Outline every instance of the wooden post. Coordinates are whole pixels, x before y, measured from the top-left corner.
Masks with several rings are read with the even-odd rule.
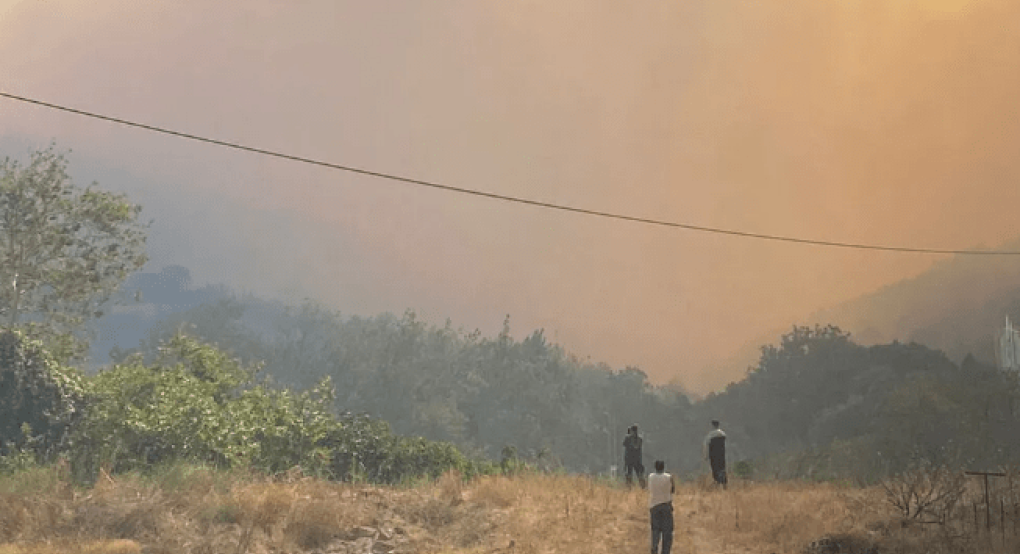
[[[965,471],[963,474],[973,476],[982,476],[984,484],[984,497],[986,516],[986,530],[990,532],[990,506],[988,476],[1005,477],[1007,473],[997,472],[987,472]],[[975,525],[977,531],[978,524],[977,507],[975,503],[974,507],[975,515]]]
[[[1003,546],[1005,549],[1005,526],[1004,522],[1005,522],[1004,500],[1000,495],[1000,523]]]
[[[975,532],[978,533],[979,531],[978,512],[978,508],[976,503],[972,503],[973,510],[974,514]]]
[[[1013,532],[1015,536],[1016,519],[1015,506],[1016,502],[1013,490],[1013,475],[1016,470],[1014,465],[1003,471],[1006,473],[1008,490],[1008,494],[1006,498],[1005,506],[1013,508],[1012,514],[1013,528]]]
[[[988,474],[986,473],[983,475],[984,479],[984,491],[986,514],[986,531],[990,532],[990,506],[988,484]]]

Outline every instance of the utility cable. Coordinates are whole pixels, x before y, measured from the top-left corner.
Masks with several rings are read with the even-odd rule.
[[[150,125],[130,121],[24,97],[0,91],[0,97],[32,104],[83,116],[192,140],[244,151],[368,176],[447,191],[543,208],[663,227],[748,238],[820,246],[879,251],[941,255],[981,255],[1020,256],[1020,251],[984,250],[965,250],[895,246],[820,240],[711,227],[621,214],[546,202],[525,198],[465,188],[312,159],[199,136]]]

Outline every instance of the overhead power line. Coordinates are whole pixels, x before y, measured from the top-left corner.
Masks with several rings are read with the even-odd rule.
[[[951,255],[995,255],[1020,256],[1020,251],[982,250],[962,250],[881,245],[819,240],[710,227],[595,210],[465,188],[349,166],[208,138],[77,109],[16,95],[0,91],[1,97],[88,117],[197,141],[254,153],[363,175],[452,192],[544,208],[663,227],[773,241],[842,248],[909,253]]]

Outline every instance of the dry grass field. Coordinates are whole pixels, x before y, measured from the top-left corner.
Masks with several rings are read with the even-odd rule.
[[[645,492],[578,476],[536,475],[481,478],[465,484],[453,474],[437,481],[399,488],[323,482],[294,475],[276,481],[179,465],[153,477],[105,476],[91,489],[76,489],[51,469],[32,470],[0,481],[0,554],[339,553],[564,554],[643,553],[649,550],[648,521]],[[683,482],[674,498],[676,529],[673,552],[709,554],[840,552],[918,553],[925,552],[1017,552],[1014,535],[958,536],[922,525],[902,525],[880,489],[786,482],[762,483],[735,482],[724,492],[704,482]],[[827,546],[809,546],[826,538],[838,541]]]

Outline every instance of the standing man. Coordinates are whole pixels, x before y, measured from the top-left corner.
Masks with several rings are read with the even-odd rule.
[[[703,455],[707,460],[711,468],[712,475],[716,483],[725,489],[727,484],[725,456],[725,447],[726,435],[720,428],[720,424],[718,420],[712,420],[711,424],[713,428],[706,437],[703,446]]]
[[[656,460],[654,466],[656,471],[648,476],[649,503],[651,527],[651,554],[659,554],[658,547],[661,539],[662,548],[660,554],[669,554],[671,549],[674,528],[672,495],[675,491],[675,483],[671,474],[664,472],[664,461]]]
[[[646,484],[642,459],[643,455],[642,452],[643,440],[638,431],[638,425],[634,424],[628,430],[626,438],[623,442],[625,458],[626,483],[632,486],[632,474],[636,474],[642,488],[645,488]]]

